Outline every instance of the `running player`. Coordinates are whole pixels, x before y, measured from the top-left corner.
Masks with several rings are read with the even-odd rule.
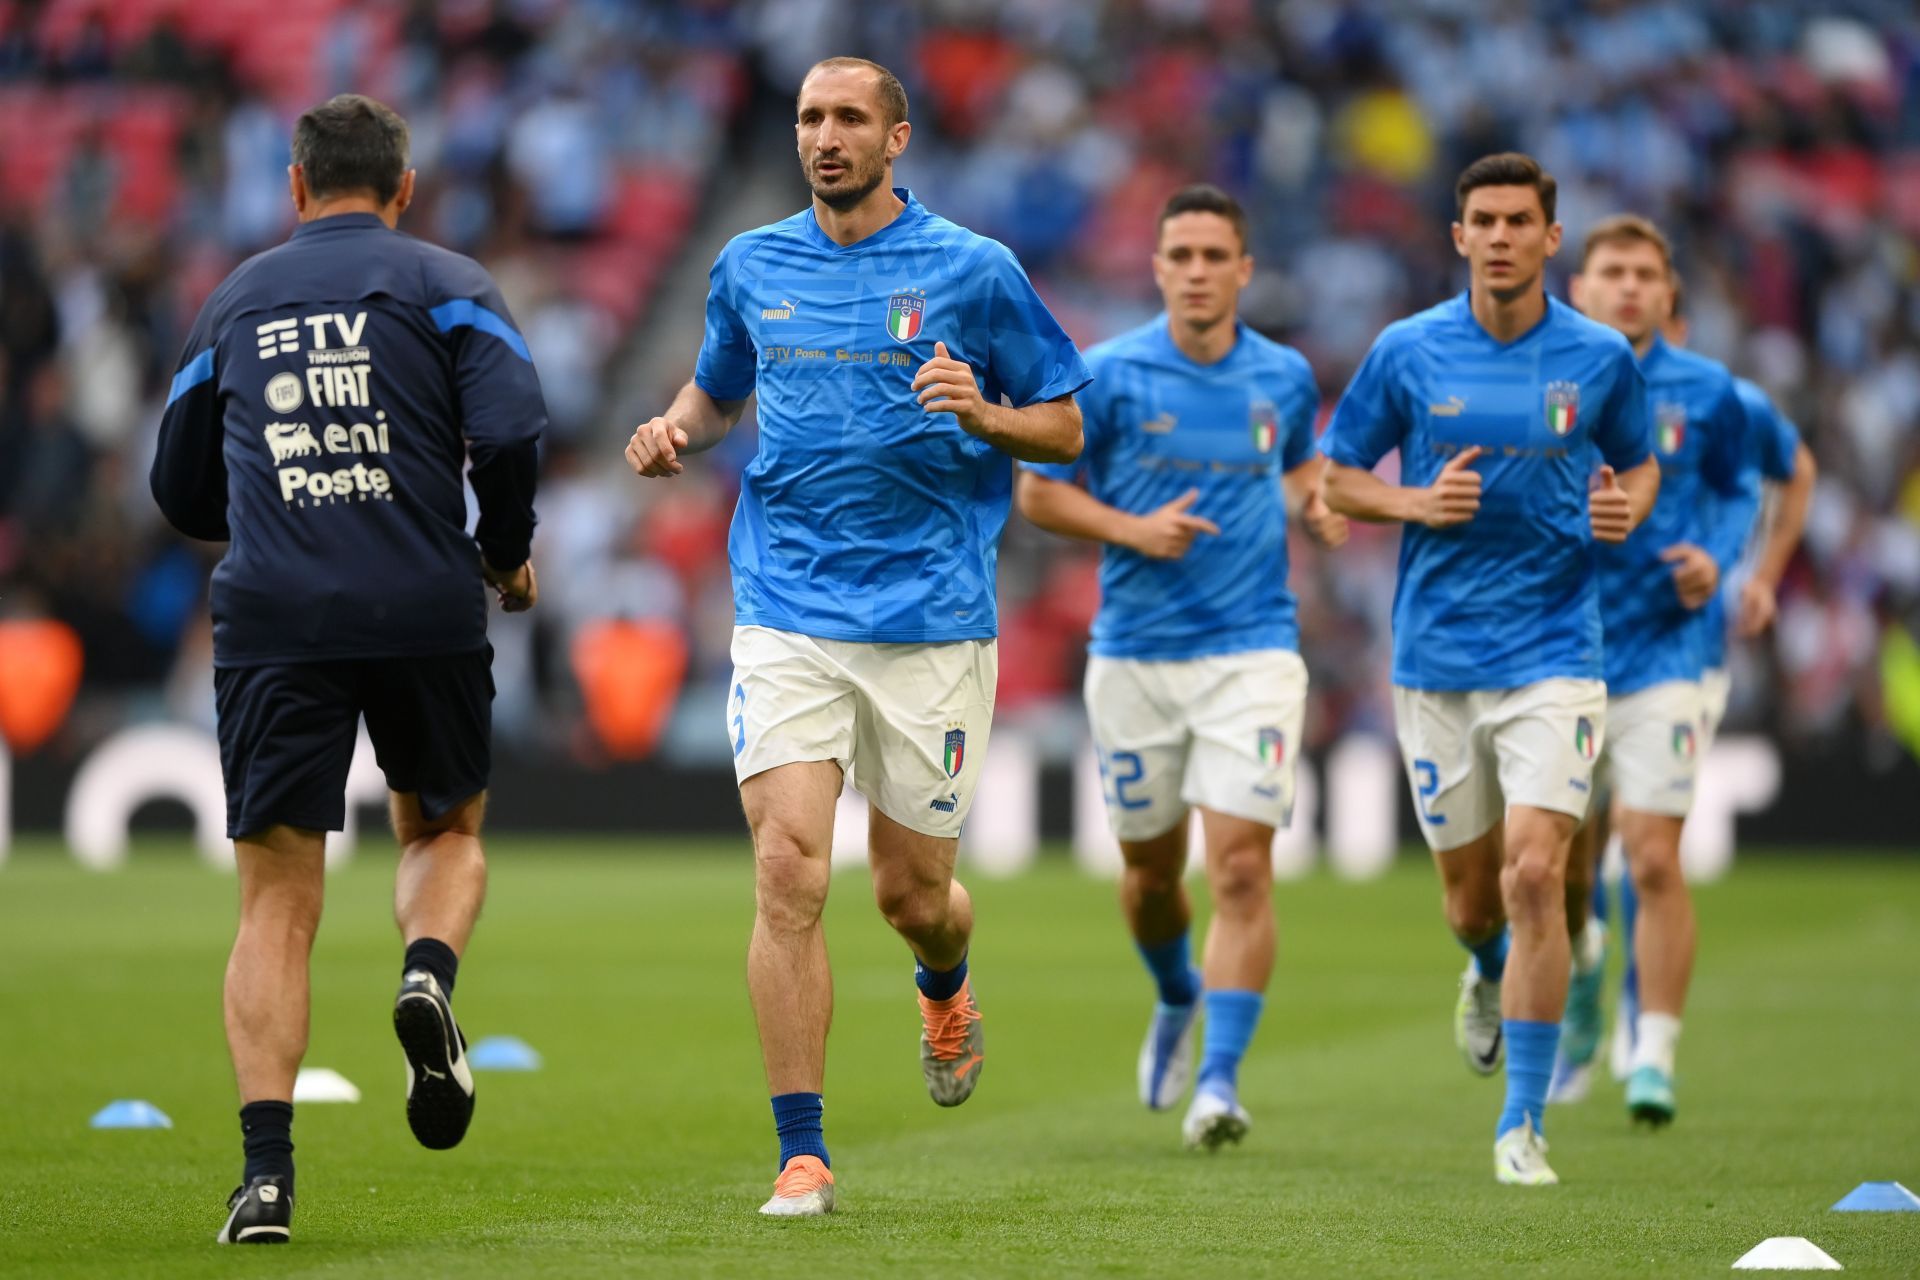
[[[1540,1127],[1567,988],[1569,957],[1563,898],[1569,839],[1586,809],[1606,718],[1595,542],[1622,542],[1650,509],[1659,485],[1643,381],[1625,339],[1545,295],[1542,272],[1562,237],[1554,216],[1556,184],[1531,157],[1507,152],[1473,162],[1457,181],[1453,243],[1470,268],[1468,292],[1385,330],[1354,377],[1323,440],[1328,503],[1353,518],[1404,522],[1393,626],[1396,721],[1420,822],[1443,882],[1449,925],[1472,954],[1456,1013],[1456,1039],[1471,1068],[1489,1074],[1508,1058],[1507,1097],[1495,1129],[1494,1172],[1504,1184],[1554,1184]],[[1398,447],[1401,483],[1375,477],[1371,468]]]
[[[449,999],[487,884],[480,832],[490,765],[491,680],[484,578],[510,612],[532,607],[537,591],[529,556],[539,436],[547,417],[530,356],[494,284],[478,263],[395,232],[414,194],[407,125],[393,111],[363,96],[341,95],[303,114],[294,130],[290,187],[299,222],[289,242],[246,261],[215,290],[195,322],[163,415],[150,486],[169,522],[191,537],[231,542],[211,581],[217,726],[240,885],[240,925],[225,978],[225,1023],[241,1100],[246,1165],[219,1243],[286,1243],[293,1209],[292,1091],[308,1035],[309,955],[322,911],[325,831],[343,828],[346,779],[362,714],[387,784],[400,853],[394,906],[406,949],[393,1020],[408,1063],[407,1118],[420,1143],[438,1150],[460,1142],[474,1113],[474,1087]],[[468,461],[480,518],[469,536],[462,472]]]
[[[1307,686],[1287,574],[1287,507],[1322,546],[1344,543],[1347,526],[1317,492],[1324,461],[1312,449],[1318,391],[1304,357],[1251,331],[1237,316],[1238,295],[1253,276],[1243,209],[1227,192],[1199,184],[1177,191],[1161,210],[1153,271],[1167,309],[1153,320],[1088,352],[1096,380],[1083,397],[1086,449],[1080,464],[1026,464],[1016,490],[1022,514],[1055,533],[1102,542],[1102,606],[1093,628],[1085,696],[1106,788],[1108,815],[1123,855],[1122,912],[1160,995],[1137,1065],[1140,1097],[1153,1110],[1175,1106],[1191,1081],[1195,1024],[1205,989],[1205,1043],[1197,1088],[1182,1127],[1187,1146],[1212,1150],[1244,1136],[1251,1122],[1237,1095],[1237,1073],[1262,1011],[1275,948],[1270,852],[1275,830],[1290,821]],[[1188,935],[1191,908],[1183,882],[1191,805],[1200,810],[1214,911],[1204,951],[1204,975],[1192,967]]]
[[[1653,406],[1663,485],[1649,520],[1621,546],[1603,548],[1600,557],[1609,732],[1605,760],[1629,871],[1645,915],[1635,945],[1643,981],[1636,1054],[1626,1096],[1631,1116],[1658,1125],[1671,1121],[1675,1108],[1672,1081],[1675,1046],[1696,946],[1696,924],[1678,853],[1681,829],[1691,803],[1706,724],[1700,679],[1705,665],[1709,603],[1739,557],[1749,526],[1744,513],[1735,509],[1745,491],[1748,413],[1723,365],[1665,343],[1658,328],[1670,313],[1671,253],[1665,237],[1652,223],[1635,215],[1620,215],[1598,222],[1587,237],[1571,297],[1584,313],[1618,331],[1634,346]],[[1575,986],[1569,1005],[1563,1053],[1573,1067],[1591,1060],[1600,1038],[1597,999],[1604,931],[1591,919],[1576,937]],[[1579,838],[1569,881],[1569,907],[1576,913],[1590,900],[1597,822]]]
[[[638,475],[666,478],[725,436],[757,389],[760,451],[744,475],[729,542],[735,594],[734,676],[727,728],[756,856],[757,909],[747,969],[782,1155],[769,1216],[807,1216],[831,1211],[835,1189],[822,1127],[825,1047],[833,994],[822,924],[836,798],[845,779],[870,800],[870,860],[878,907],[914,952],[920,997],[922,1070],[933,1100],[946,1107],[964,1102],[980,1079],[984,1039],[967,972],[972,903],[953,875],[958,833],[975,796],[996,690],[995,564],[1013,487],[1012,461],[1071,462],[1081,451],[1081,417],[1072,395],[1091,375],[1007,248],[931,214],[890,176],[910,137],[905,93],[892,73],[864,59],[832,58],[811,69],[798,92],[796,135],[811,208],[731,240],[712,268],[706,331],[694,377],[664,414],[638,426],[625,452]]]
[[[1702,677],[1703,727],[1697,752],[1705,760],[1724,715],[1730,683],[1725,659],[1729,600],[1734,602],[1734,624],[1742,638],[1756,636],[1772,624],[1777,586],[1801,537],[1817,471],[1815,460],[1792,423],[1780,414],[1762,388],[1747,379],[1735,378],[1735,387],[1749,418],[1745,434],[1749,455],[1740,496],[1726,501],[1714,519],[1732,521],[1742,532],[1742,544],[1751,541],[1746,531],[1757,523],[1761,532],[1743,581],[1722,583],[1706,607],[1704,671]],[[1551,1101],[1574,1101],[1585,1096],[1593,1049],[1576,1058],[1573,1051],[1597,1042],[1608,908],[1606,889],[1597,872],[1607,840],[1604,809],[1576,839],[1576,862],[1593,881],[1592,914],[1600,927],[1576,945],[1576,963]],[[1619,917],[1627,950],[1611,1055],[1614,1074],[1624,1082],[1633,1070],[1634,1029],[1639,1009],[1634,923],[1638,906],[1630,875],[1620,884]],[[1671,277],[1669,313],[1661,329],[1669,345],[1684,348],[1687,337],[1683,284],[1677,270]],[[1582,939],[1578,892],[1570,873],[1569,900],[1574,938]],[[1707,491],[1708,504],[1723,501]],[[1763,496],[1763,481],[1773,492]]]

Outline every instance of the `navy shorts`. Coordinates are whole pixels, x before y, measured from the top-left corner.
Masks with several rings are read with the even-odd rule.
[[[279,824],[315,830],[341,830],[345,819],[345,786],[362,715],[378,762],[391,791],[418,793],[422,816],[435,820],[487,787],[490,770],[491,703],[494,693],[490,648],[465,654],[270,665],[215,669],[217,724],[226,793],[229,837],[240,838]]]

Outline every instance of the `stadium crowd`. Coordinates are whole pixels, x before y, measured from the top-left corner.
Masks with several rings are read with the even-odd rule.
[[[157,713],[211,721],[203,580],[217,552],[166,532],[144,482],[167,378],[198,303],[235,262],[285,236],[287,136],[300,109],[349,87],[385,99],[410,120],[422,197],[406,228],[481,258],[497,276],[532,349],[552,411],[537,544],[543,608],[496,624],[502,739],[594,755],[569,654],[579,630],[609,615],[667,622],[688,637],[689,687],[667,749],[723,759],[720,706],[731,620],[724,544],[735,476],[753,454],[751,422],[673,485],[635,485],[617,454],[628,429],[660,406],[623,403],[615,377],[639,341],[674,348],[671,382],[691,367],[699,320],[649,311],[695,225],[727,226],[741,157],[816,57],[853,51],[893,66],[913,97],[914,142],[900,169],[928,207],[1009,244],[1083,347],[1151,315],[1154,213],[1169,190],[1193,178],[1221,182],[1250,205],[1259,273],[1244,302],[1249,321],[1309,355],[1328,409],[1379,328],[1456,290],[1464,277],[1444,235],[1454,174],[1478,154],[1530,150],[1559,178],[1568,270],[1586,225],[1621,208],[1648,214],[1674,237],[1694,346],[1763,383],[1799,425],[1822,466],[1805,545],[1784,583],[1777,631],[1736,651],[1733,726],[1766,726],[1798,750],[1887,741],[1880,655],[1891,629],[1920,632],[1920,17],[1894,0],[1635,2],[1413,0],[1260,4],[1247,0],[936,0],[912,6],[833,0],[627,4],[614,0],[418,0],[403,7],[334,0],[0,0],[0,615],[61,618],[84,642],[88,680],[70,739]],[[1304,653],[1315,680],[1311,737],[1387,727],[1387,621],[1396,533],[1362,527],[1338,554],[1293,549]],[[1002,706],[1006,721],[1079,727],[1053,711],[1076,694],[1097,558],[1015,520],[1002,550]]]

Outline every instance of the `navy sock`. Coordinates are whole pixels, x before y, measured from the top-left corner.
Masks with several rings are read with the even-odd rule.
[[[915,972],[915,981],[922,995],[933,1001],[947,1000],[957,994],[965,983],[968,973],[967,956],[963,954],[959,964],[951,970],[939,971],[931,969],[916,959]]]
[[[243,1181],[249,1183],[256,1177],[277,1176],[287,1179],[288,1194],[292,1192],[294,1169],[292,1156],[293,1146],[290,1133],[293,1116],[293,1104],[289,1101],[257,1101],[243,1106],[239,1113],[243,1134],[245,1157]]]
[[[1157,983],[1160,1000],[1165,1004],[1180,1006],[1192,1004],[1200,994],[1190,956],[1189,934],[1184,932],[1174,939],[1158,944],[1135,943],[1140,955]]]
[[[1209,990],[1204,993],[1205,1013],[1202,1060],[1195,1088],[1204,1088],[1210,1084],[1223,1087],[1228,1092],[1236,1091],[1238,1068],[1254,1034],[1264,1006],[1264,995],[1249,990]]]
[[[1507,1048],[1506,1074],[1507,1088],[1505,1104],[1496,1126],[1496,1139],[1530,1119],[1536,1132],[1544,1133],[1543,1119],[1547,1092],[1560,1036],[1559,1021],[1547,1022],[1505,1019],[1502,1026]]]
[[[790,1093],[771,1097],[771,1103],[780,1144],[780,1169],[794,1156],[807,1155],[815,1156],[830,1168],[831,1162],[824,1142],[823,1121],[824,1104],[822,1095],[817,1093]]]
[[[440,940],[432,938],[420,938],[407,946],[403,963],[403,971],[425,970],[434,977],[444,995],[451,1000],[459,961],[453,950]]]
[[[1460,939],[1461,945],[1470,951],[1473,956],[1480,976],[1490,982],[1502,982],[1509,945],[1509,930],[1503,925],[1497,934],[1478,943]]]

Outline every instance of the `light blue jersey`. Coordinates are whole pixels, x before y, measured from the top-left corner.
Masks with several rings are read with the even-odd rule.
[[[1092,376],[1008,249],[930,213],[904,189],[895,190],[907,206],[893,222],[852,246],[838,246],[821,231],[811,210],[733,238],[711,268],[705,335],[694,382],[718,401],[740,400],[758,391],[759,452],[745,472],[729,538],[737,621],[829,639],[869,642],[924,642],[990,638],[997,634],[995,584],[998,544],[1009,511],[1012,475],[1010,456],[962,430],[953,414],[925,412],[910,384],[941,340],[952,357],[970,364],[987,401],[1023,407],[1070,395]]]
[[[1220,535],[1199,535],[1179,560],[1159,560],[1119,546],[1105,546],[1101,570],[1102,603],[1092,629],[1090,652],[1105,657],[1177,660],[1258,649],[1299,647],[1294,598],[1287,586],[1286,508],[1278,477],[1311,459],[1318,394],[1309,366],[1299,353],[1238,325],[1234,347],[1217,364],[1200,365],[1178,350],[1165,315],[1092,349],[1087,356],[1095,381],[1081,397],[1086,447],[1079,464],[1025,465],[1049,479],[1071,482],[1084,471],[1093,497],[1128,513],[1145,514],[1198,488],[1192,513],[1217,523]]]
[[[1393,617],[1393,681],[1407,688],[1441,691],[1512,689],[1554,677],[1602,678],[1602,634],[1588,496],[1595,451],[1618,471],[1646,462],[1652,443],[1645,385],[1624,337],[1550,298],[1542,321],[1511,343],[1500,343],[1478,323],[1464,294],[1386,328],[1353,378],[1322,441],[1322,450],[1336,463],[1370,470],[1394,448],[1400,448],[1402,484],[1427,487],[1453,455],[1474,444],[1486,450],[1472,466],[1482,477],[1481,507],[1470,522],[1446,529],[1404,525]]]
[[[1743,471],[1741,493],[1724,500],[1718,518],[1739,530],[1742,546],[1748,541],[1760,507],[1762,482],[1784,483],[1794,477],[1800,438],[1797,427],[1780,412],[1764,389],[1747,379],[1735,378],[1735,389],[1747,414],[1747,465]],[[1708,604],[1704,648],[1705,669],[1722,669],[1726,664],[1728,584],[1723,581],[1723,587]]]
[[[1745,541],[1748,521],[1729,517],[1726,504],[1739,499],[1747,457],[1748,416],[1727,370],[1715,360],[1673,347],[1656,337],[1641,365],[1654,422],[1655,451],[1661,468],[1661,486],[1653,509],[1623,544],[1599,546],[1602,617],[1605,636],[1605,676],[1610,695],[1618,696],[1673,680],[1697,680],[1706,667],[1708,609],[1687,609],[1673,583],[1673,565],[1662,560],[1662,553],[1679,542],[1701,546],[1713,556],[1724,578],[1730,574]]]

